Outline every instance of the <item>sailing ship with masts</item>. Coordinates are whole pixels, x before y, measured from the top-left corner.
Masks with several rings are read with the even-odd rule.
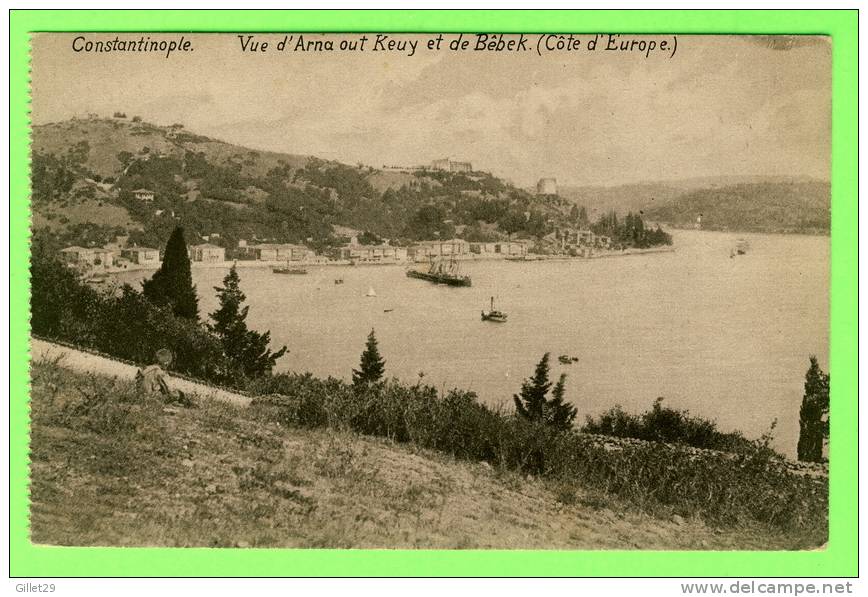
[[[410,269],[405,273],[408,277],[425,280],[439,284],[444,284],[452,286],[471,287],[471,278],[461,273],[458,261],[455,258],[455,252],[453,247],[449,260],[445,260],[442,256],[442,247],[441,245],[440,256],[432,261],[427,271],[423,271],[415,269]]]

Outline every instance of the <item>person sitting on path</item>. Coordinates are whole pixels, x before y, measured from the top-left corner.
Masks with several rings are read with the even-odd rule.
[[[167,382],[168,376],[165,370],[172,364],[172,352],[167,349],[161,349],[156,352],[156,363],[138,371],[136,375],[136,385],[138,390],[147,394],[162,396],[168,402],[172,402],[191,407],[194,403],[182,391],[170,389]]]

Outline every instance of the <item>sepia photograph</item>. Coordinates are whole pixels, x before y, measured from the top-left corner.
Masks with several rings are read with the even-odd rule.
[[[829,356],[832,39],[826,36],[459,33],[287,33],[34,32],[30,38],[30,400],[29,537],[33,545],[122,547],[506,550],[824,550],[829,536]]]

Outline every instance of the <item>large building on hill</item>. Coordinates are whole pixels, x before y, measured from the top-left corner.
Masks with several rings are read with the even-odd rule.
[[[135,198],[140,201],[147,202],[152,202],[155,197],[154,191],[145,188],[141,188],[133,191],[132,192]]]
[[[472,171],[472,164],[469,162],[465,162],[453,161],[448,158],[438,159],[433,161],[431,165],[431,170],[436,170],[452,172],[468,172]]]

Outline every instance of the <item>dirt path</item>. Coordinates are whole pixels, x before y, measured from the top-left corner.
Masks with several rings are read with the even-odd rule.
[[[34,361],[60,359],[60,363],[63,367],[80,372],[104,375],[125,380],[134,380],[138,367],[125,363],[39,339],[31,338],[31,356]],[[248,406],[251,400],[248,396],[198,383],[169,375],[169,385],[171,389],[179,390],[187,394],[195,394],[201,397],[228,402],[241,406]]]

